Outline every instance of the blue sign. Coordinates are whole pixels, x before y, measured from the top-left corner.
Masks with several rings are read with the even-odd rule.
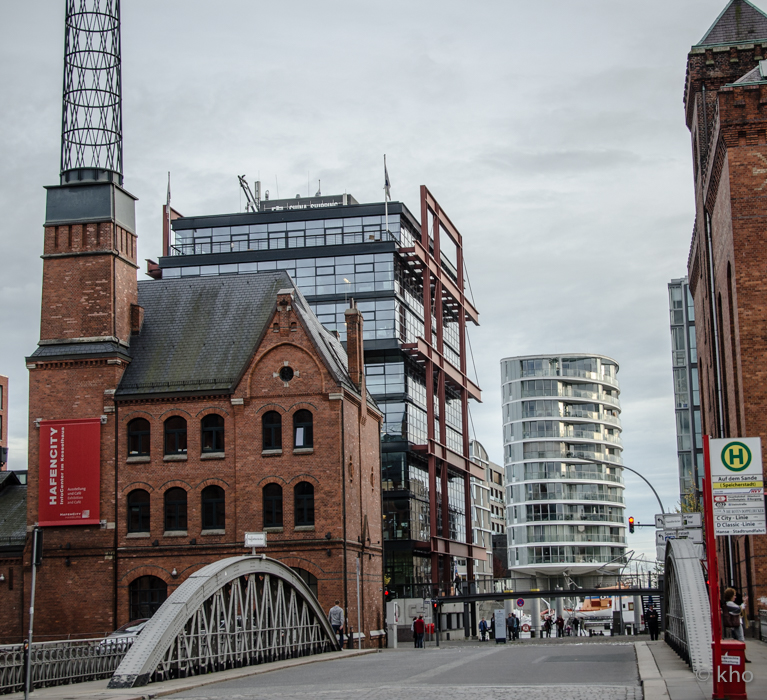
[[[524,599],[520,598],[519,597],[516,601],[516,605],[520,608],[522,608],[524,605]]]

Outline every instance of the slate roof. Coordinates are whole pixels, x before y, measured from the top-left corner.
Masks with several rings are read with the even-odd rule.
[[[760,40],[767,40],[767,15],[747,0],[731,0],[697,45],[702,46],[748,42]]]
[[[23,546],[26,538],[26,523],[27,485],[21,485],[13,471],[0,472],[0,548],[12,546]]]
[[[277,292],[288,288],[294,295],[293,307],[337,381],[351,390],[356,391],[348,376],[346,354],[341,345],[319,322],[287,273],[282,271],[227,276],[143,281],[138,284],[138,302],[144,309],[144,321],[140,334],[132,337],[130,351],[131,361],[116,392],[116,397],[185,393],[231,393],[241,378],[276,308]]]
[[[110,355],[130,357],[126,347],[119,343],[111,341],[99,342],[86,342],[74,341],[70,342],[40,345],[27,360],[80,359],[88,355],[95,355],[99,357]]]
[[[734,85],[751,84],[767,82],[763,76],[759,65],[758,65],[733,83],[732,84]]]

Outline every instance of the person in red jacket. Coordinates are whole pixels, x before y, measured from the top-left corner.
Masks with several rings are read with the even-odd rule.
[[[416,648],[424,648],[424,644],[423,642],[425,629],[425,625],[422,614],[421,616],[420,614],[413,624],[414,630],[416,636],[416,640],[415,644]]]

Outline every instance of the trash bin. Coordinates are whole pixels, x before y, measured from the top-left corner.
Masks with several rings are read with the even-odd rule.
[[[720,642],[720,658],[714,656],[715,690],[718,684],[721,695],[729,700],[743,700],[747,699],[746,688],[746,683],[753,678],[752,672],[746,670],[745,659],[745,643],[732,639],[725,639]]]

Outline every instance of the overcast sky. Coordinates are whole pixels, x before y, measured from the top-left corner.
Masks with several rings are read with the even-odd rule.
[[[157,258],[161,250],[161,211],[170,170],[174,207],[186,215],[229,213],[244,209],[236,175],[244,174],[283,197],[314,190],[321,177],[323,194],[350,192],[361,202],[382,201],[382,155],[386,152],[393,195],[419,216],[419,185],[427,185],[463,235],[469,276],[482,325],[470,332],[484,403],[471,406],[476,435],[495,462],[502,463],[499,360],[517,354],[591,352],[608,355],[619,361],[625,464],[641,471],[655,484],[668,508],[679,501],[666,282],[685,275],[694,211],[690,142],[682,107],[686,55],[726,5],[725,0],[581,0],[456,2],[449,0],[282,2],[167,0],[130,0],[122,6],[122,36],[125,187],[137,197],[139,259]],[[10,468],[26,467],[28,357],[38,342],[45,185],[59,183],[64,0],[0,2],[0,242],[0,373],[10,376]],[[649,523],[658,506],[643,481],[627,474],[627,514]],[[654,556],[653,531],[646,529],[629,538],[629,546]]]

